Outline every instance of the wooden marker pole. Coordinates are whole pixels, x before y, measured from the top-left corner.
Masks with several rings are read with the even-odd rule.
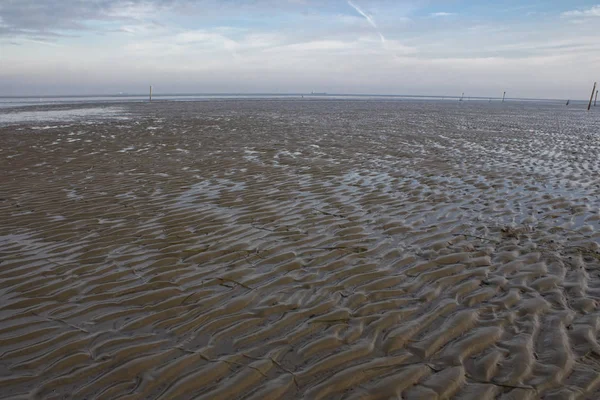
[[[152,100],[152,86],[150,86],[149,99],[150,103]]]
[[[590,110],[594,96],[594,94],[596,91],[597,82],[594,82],[594,84],[590,99],[588,106],[588,111]]]
[[[505,102],[506,90],[503,94],[502,102]]]

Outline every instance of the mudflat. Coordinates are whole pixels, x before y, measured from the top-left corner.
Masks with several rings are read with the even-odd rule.
[[[76,111],[64,105],[3,111],[5,123],[0,128],[0,398],[72,399],[450,399],[587,399],[600,397],[600,233],[600,113],[550,104],[457,102],[293,100],[219,101],[93,105],[95,112]],[[46,112],[48,121],[35,120]]]

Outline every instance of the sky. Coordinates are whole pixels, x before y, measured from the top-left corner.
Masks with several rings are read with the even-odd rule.
[[[586,99],[595,80],[600,81],[600,1],[504,0],[497,1],[463,0],[73,0],[0,0],[0,96],[39,95],[146,93],[151,83],[156,93],[310,93],[453,95],[501,97],[504,90],[511,97]]]

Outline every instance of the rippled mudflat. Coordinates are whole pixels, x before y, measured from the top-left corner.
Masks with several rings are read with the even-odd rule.
[[[536,104],[378,101],[272,101],[264,100],[119,105],[113,119],[84,114],[66,123],[17,122],[0,129],[0,398],[97,399],[447,399],[590,399],[600,397],[600,233],[600,111]]]

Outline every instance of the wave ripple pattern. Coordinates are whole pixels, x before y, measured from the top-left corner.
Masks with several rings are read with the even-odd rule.
[[[0,398],[5,399],[464,399],[588,399],[600,397],[600,233],[600,114],[551,105],[383,101],[231,101],[137,104],[126,105],[128,119],[87,120],[49,126],[24,124],[0,127]]]

